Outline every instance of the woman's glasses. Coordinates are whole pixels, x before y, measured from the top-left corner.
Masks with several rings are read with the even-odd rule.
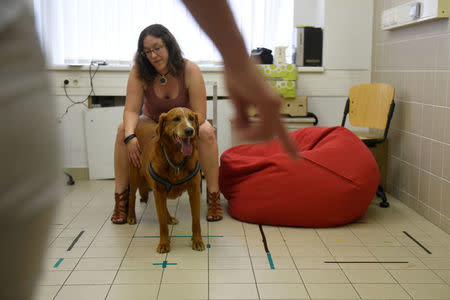
[[[144,49],[142,53],[145,55],[151,55],[153,53],[158,54],[164,47],[164,45],[160,45],[155,48],[153,49]]]

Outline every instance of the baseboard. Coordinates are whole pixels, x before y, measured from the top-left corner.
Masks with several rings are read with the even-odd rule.
[[[89,168],[65,168],[65,172],[66,172],[71,175],[74,180],[89,180]]]

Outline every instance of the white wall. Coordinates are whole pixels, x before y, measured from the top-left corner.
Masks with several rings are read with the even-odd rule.
[[[323,27],[324,23],[325,4],[325,0],[294,0],[294,26],[306,26]]]
[[[347,95],[350,87],[357,84],[370,82],[372,41],[373,0],[319,0],[315,1],[301,0],[295,0],[294,25],[317,25],[323,22],[323,64],[325,71],[321,74],[299,74],[297,94],[308,96],[308,109],[317,115],[319,120],[319,126],[333,126],[340,125]],[[309,8],[312,12],[308,15]]]
[[[305,72],[299,73],[297,94],[308,96],[309,111],[315,113],[319,119],[319,126],[331,126],[340,125],[342,114],[349,89],[352,85],[370,82],[371,64],[373,0],[368,0],[294,0],[295,9],[294,14],[294,25],[305,25],[324,26],[324,71],[320,73],[313,73]],[[87,148],[84,130],[84,115],[87,108],[78,105],[73,107],[58,125],[64,145],[64,167],[69,168],[88,168]],[[81,87],[69,89],[69,94],[78,100],[89,93],[87,71],[73,70],[51,70],[50,75],[53,88],[59,102],[58,116],[63,113],[66,107],[70,102],[65,98],[62,83],[66,76],[79,76]],[[94,82],[97,95],[125,95],[125,90],[128,70],[111,70],[97,73]],[[226,100],[220,100],[221,105],[219,109],[219,145],[221,154],[230,144],[230,132],[227,119],[233,114],[233,106]],[[226,94],[221,72],[204,70],[204,80],[215,80],[219,82],[219,94]]]

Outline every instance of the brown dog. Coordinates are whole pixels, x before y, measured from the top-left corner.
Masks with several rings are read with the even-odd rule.
[[[197,141],[199,130],[198,115],[191,110],[186,108],[175,108],[166,113],[161,114],[157,126],[151,125],[143,126],[136,130],[137,137],[142,149],[141,160],[141,165],[139,169],[130,164],[130,188],[128,214],[127,220],[129,224],[136,224],[135,205],[135,196],[138,186],[143,200],[152,188],[160,226],[160,241],[156,252],[163,253],[170,251],[170,242],[168,228],[168,224],[175,224],[179,221],[172,217],[167,210],[167,199],[174,199],[180,196],[184,191],[188,191],[192,217],[192,249],[200,251],[205,249],[201,234],[200,221],[200,184],[201,176],[199,170],[199,164],[197,148]]]

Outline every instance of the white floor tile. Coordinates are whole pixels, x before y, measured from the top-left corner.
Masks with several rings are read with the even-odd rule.
[[[299,274],[297,270],[278,270],[274,269],[276,270],[254,270],[255,275],[257,283],[259,284],[266,283],[302,283],[302,281]]]
[[[270,283],[272,284],[258,284],[257,287],[259,292],[260,298],[265,300],[274,299],[287,299],[291,300],[293,299],[297,300],[304,299],[310,299],[307,293],[305,286],[302,284],[276,284]]]
[[[242,257],[209,257],[209,268],[210,270],[219,269],[244,269],[244,270],[252,268],[250,260],[250,257],[240,256]]]
[[[38,285],[62,285],[69,276],[71,272],[69,271],[41,271],[40,274]]]
[[[255,278],[254,273],[250,270],[209,270],[209,283],[214,284],[222,284],[227,283],[225,284],[251,283],[255,283]]]
[[[85,270],[96,271],[101,270],[106,271],[108,270],[113,271],[118,270],[121,262],[123,258],[106,258],[98,257],[96,258],[81,258],[78,263],[75,269],[80,271],[82,270],[87,271]]]
[[[105,299],[108,291],[110,287],[109,285],[69,285],[67,286],[63,286],[59,293],[56,296],[55,300],[77,300],[82,299],[97,300],[101,300]]]
[[[328,299],[332,300],[343,299],[359,299],[359,297],[352,285],[348,284],[305,284],[307,290],[312,300],[313,299]]]
[[[199,300],[208,299],[208,284],[161,284],[158,300],[167,300],[182,299],[186,299]]]
[[[51,300],[54,298],[61,286],[59,285],[55,285],[53,286],[38,286],[35,291],[34,294],[33,300]]]
[[[450,299],[450,289],[449,285],[445,284],[402,284],[402,287],[415,299],[421,299],[446,300]]]
[[[122,300],[126,299],[139,300],[156,300],[159,288],[159,284],[155,284],[153,285],[113,285],[110,290],[108,296],[105,300]]]
[[[353,285],[362,299],[380,300],[383,299],[411,299],[407,292],[398,284],[355,284]]]
[[[161,280],[162,270],[120,270],[117,274],[113,284],[159,284]]]
[[[208,284],[208,270],[172,270],[166,269],[163,274],[162,283],[167,284]]]
[[[345,275],[348,277],[351,283],[364,283],[385,284],[392,284],[397,283],[387,270],[366,270],[360,269],[358,270],[344,270]]]
[[[343,271],[339,270],[326,270],[321,269],[317,270],[299,270],[302,279],[304,283],[350,283]]]
[[[115,271],[95,271],[89,270],[91,271],[73,271],[67,280],[65,284],[68,285],[86,285],[93,284],[91,285],[106,284],[112,284],[112,283],[117,272]]]
[[[255,284],[210,284],[209,295],[210,299],[243,299],[247,300],[254,299],[258,299],[257,289]]]
[[[433,272],[429,270],[389,270],[393,277],[400,283],[419,283],[417,284],[425,283],[423,284],[430,283],[437,283],[439,284],[444,282],[440,277]]]

